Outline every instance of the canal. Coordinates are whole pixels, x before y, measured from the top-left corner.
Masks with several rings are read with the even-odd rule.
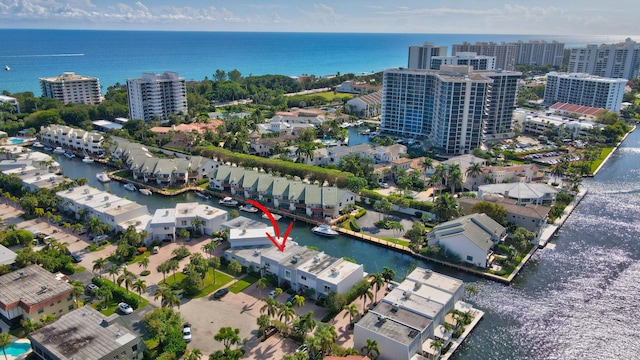
[[[297,222],[290,236],[301,244],[314,246],[331,255],[350,257],[363,264],[366,272],[379,272],[386,266],[395,269],[397,281],[401,279],[415,266],[426,267],[461,279],[475,286],[480,291],[468,300],[486,312],[484,319],[455,355],[454,359],[572,359],[637,358],[640,334],[640,313],[636,310],[640,301],[640,221],[640,130],[630,135],[597,176],[584,182],[589,193],[570,217],[548,248],[538,252],[511,285],[507,286],[417,260],[408,256],[342,236],[329,239],[311,234],[309,225]],[[205,200],[190,193],[171,197],[149,196],[127,191],[122,184],[115,182],[100,184],[95,177],[95,173],[106,170],[100,164],[83,164],[79,159],[70,160],[59,156],[65,174],[74,178],[87,177],[89,184],[147,205],[151,213],[159,207],[171,207],[178,202]],[[284,219],[279,222],[282,230],[289,224]],[[259,219],[259,215],[243,213],[241,215]],[[211,200],[208,205],[217,206],[217,201]]]

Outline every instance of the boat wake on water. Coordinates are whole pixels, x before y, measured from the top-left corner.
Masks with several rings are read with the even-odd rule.
[[[40,57],[72,57],[85,56],[85,54],[81,53],[78,53],[74,54],[43,54],[23,55],[8,55],[0,56],[0,58],[19,58]]]

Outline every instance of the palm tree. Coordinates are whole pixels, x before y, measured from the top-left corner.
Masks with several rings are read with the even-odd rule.
[[[431,158],[427,157],[425,157],[422,163],[425,173],[425,177],[426,175],[426,174],[429,169],[433,169],[433,161]]]
[[[278,305],[277,301],[273,298],[272,297],[268,297],[262,300],[266,303],[265,304],[260,310],[260,314],[266,313],[269,317],[270,318],[276,316],[278,312]]]
[[[8,359],[6,352],[6,348],[10,345],[12,344],[12,337],[13,336],[8,333],[0,333],[0,349],[1,347],[5,358],[5,360],[9,360]]]
[[[258,288],[260,292],[260,298],[262,298],[261,291],[267,286],[268,282],[268,281],[265,277],[261,277],[256,283],[256,288]]]
[[[202,250],[204,251],[211,257],[213,253],[219,245],[219,243],[215,241],[210,241],[210,242],[202,246]]]
[[[171,308],[177,304],[179,308],[180,301],[175,292],[169,287],[165,285],[157,286],[154,296],[154,301],[161,297],[161,307],[169,307]]]
[[[175,283],[176,281],[176,273],[179,269],[179,263],[177,260],[173,259],[168,262],[168,269],[171,271],[173,271],[173,277]]]
[[[166,274],[167,274],[171,271],[167,262],[164,263],[160,264],[159,264],[156,269],[159,272],[163,274],[163,282],[166,282]]]
[[[81,281],[75,280],[69,280],[69,284],[73,286],[72,293],[75,299],[75,303],[77,304],[77,301],[78,297],[84,294],[84,285]]]
[[[198,218],[194,218],[191,222],[194,232],[194,233],[199,232],[199,230],[200,226],[204,225],[204,221]]]
[[[461,216],[461,211],[454,197],[447,193],[445,193],[437,198],[434,209],[434,212],[437,218],[441,222],[448,221],[457,216]]]
[[[350,326],[352,325],[353,321],[358,314],[359,314],[359,310],[356,304],[352,303],[351,304],[343,306],[343,310],[346,310],[346,312],[343,316],[343,318],[347,316],[348,315],[350,319],[349,324],[350,322]]]
[[[123,270],[123,274],[119,276],[117,280],[117,283],[120,287],[123,282],[128,293],[129,291],[130,286],[132,286],[136,279],[135,275],[130,271],[125,268]]]
[[[473,186],[472,184],[472,189],[475,189],[476,185],[477,185],[476,180],[477,177],[482,174],[482,165],[479,163],[474,163],[465,171],[465,175],[474,179]]]
[[[304,296],[298,295],[294,295],[293,303],[292,305],[296,306],[299,308],[303,307],[305,302],[305,300]]]
[[[366,303],[367,297],[370,301],[373,300],[373,294],[371,290],[370,285],[366,290],[361,296],[363,299],[363,313],[366,312]]]
[[[202,356],[202,351],[196,348],[192,350],[187,349],[185,355],[185,360],[199,360]]]
[[[392,269],[388,267],[383,267],[382,276],[383,278],[387,283],[388,286],[389,282],[395,278],[395,271]]]
[[[459,165],[455,164],[451,164],[453,165],[450,165],[449,170],[447,175],[447,179],[448,183],[451,188],[451,193],[454,194],[457,187],[462,184],[462,174],[459,168]]]
[[[132,285],[132,289],[138,293],[141,298],[141,293],[146,291],[147,287],[146,285],[146,281],[143,279],[137,279]]]
[[[288,302],[283,305],[280,308],[278,312],[279,319],[282,321],[283,319],[285,324],[288,324],[291,319],[295,318],[295,310],[292,304]]]
[[[120,268],[117,266],[113,264],[112,263],[108,269],[108,273],[113,277],[113,282],[116,283],[116,276],[120,274]]]
[[[380,356],[380,351],[376,340],[366,339],[366,345],[361,348],[361,352],[366,356],[370,358],[375,359]],[[374,352],[377,355],[373,356]]]
[[[374,303],[377,303],[377,294],[382,286],[384,286],[385,282],[385,280],[382,274],[378,273],[374,274],[373,275],[373,279],[371,282],[371,287],[372,285],[375,289],[374,298]]]
[[[213,275],[213,282],[215,285],[216,281],[216,269],[220,268],[220,259],[217,257],[212,257],[207,260],[207,266],[212,269]]]
[[[443,346],[443,342],[437,339],[435,339],[431,341],[431,343],[430,347],[437,351],[438,353],[439,354],[435,357],[437,358],[440,356],[440,352]]]
[[[311,331],[316,327],[317,323],[313,318],[313,311],[310,311],[305,314],[301,315],[298,320],[298,323],[300,327],[304,331],[305,335],[310,331]]]
[[[102,301],[102,308],[105,309],[107,308],[109,303],[113,297],[113,293],[112,292],[109,288],[105,287],[102,287],[96,290],[97,297],[98,296]]]
[[[148,257],[144,257],[139,261],[138,262],[139,267],[143,268],[145,271],[148,267],[149,263],[149,259]]]

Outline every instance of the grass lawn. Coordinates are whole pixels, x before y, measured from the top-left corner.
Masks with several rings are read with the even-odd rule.
[[[591,164],[591,173],[593,174],[595,171],[609,154],[613,151],[614,147],[606,147],[608,148],[603,148],[601,152],[599,157]]]
[[[317,93],[305,95],[297,95],[294,97],[307,97],[320,96],[324,98],[329,101],[333,100],[336,97],[342,98],[351,99],[355,96],[351,94],[338,93],[334,93],[330,91],[328,92]]]
[[[150,255],[150,251],[145,251],[144,253],[136,255],[132,260],[127,263],[130,265],[135,264],[144,258],[148,258]]]
[[[101,309],[101,301],[97,298],[96,298],[92,307],[100,312],[106,316],[108,316],[112,314],[116,311],[118,303],[121,302],[113,299],[109,302],[109,306],[105,309]],[[132,291],[130,291],[131,296],[137,298],[139,303],[137,309],[141,309],[148,305],[148,301],[140,296],[136,293]],[[126,289],[113,283],[111,280],[105,278],[102,279],[112,284],[116,287],[121,289],[126,292]]]
[[[198,298],[206,296],[222,287],[234,279],[232,276],[226,274],[216,270],[216,284],[213,283],[214,278],[211,272],[207,272],[207,274],[203,282],[205,286],[201,288],[199,292],[190,298]],[[172,286],[174,284],[179,285],[186,275],[181,272],[177,272],[175,275],[175,281],[173,274],[167,276],[165,283]]]
[[[235,294],[236,294],[242,291],[253,284],[254,283],[258,281],[258,278],[250,275],[246,275],[243,279],[239,280],[235,283],[229,287],[229,290]]]
[[[74,265],[74,274],[80,273],[86,270],[86,268],[85,267],[76,265],[75,267]]]
[[[130,170],[122,170],[114,173],[113,175],[118,176],[124,178],[133,179],[133,178],[131,174]]]
[[[398,244],[398,245],[409,246],[410,242],[410,241],[403,240],[392,238],[382,238],[382,239],[387,241],[390,242]]]

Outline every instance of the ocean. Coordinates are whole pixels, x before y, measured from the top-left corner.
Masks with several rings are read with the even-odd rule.
[[[0,29],[0,67],[8,66],[11,70],[0,72],[0,91],[6,90],[10,93],[32,91],[36,96],[40,96],[39,77],[54,77],[68,71],[99,78],[104,93],[109,86],[126,83],[126,79],[139,77],[144,72],[176,71],[188,80],[201,80],[212,75],[217,69],[228,71],[236,69],[244,76],[252,75],[279,74],[293,76],[304,74],[322,76],[339,73],[364,74],[407,65],[408,46],[431,42],[451,48],[452,44],[481,41],[556,40],[565,43],[565,47],[576,47],[591,43],[605,43],[625,41],[626,35],[571,36],[429,34],[307,33],[198,32],[59,30],[24,30]]]

